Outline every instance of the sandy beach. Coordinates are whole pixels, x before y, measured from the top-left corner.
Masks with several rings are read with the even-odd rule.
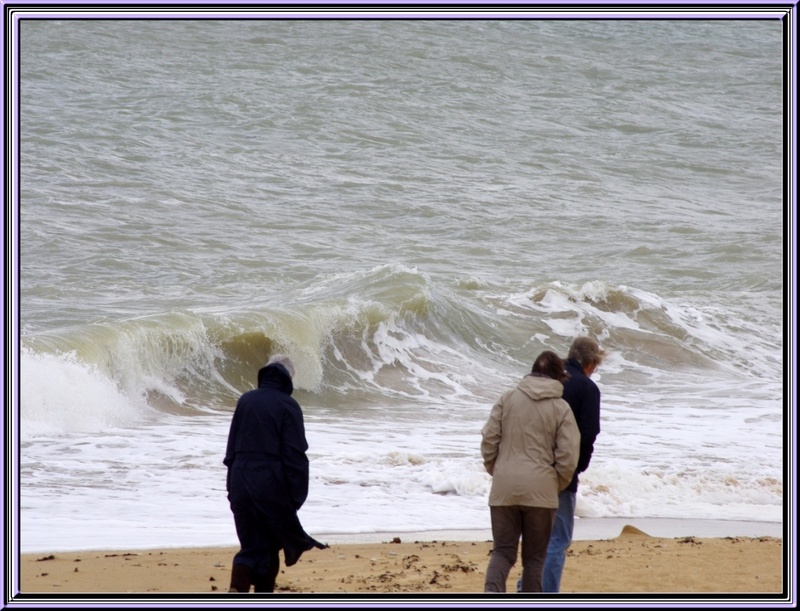
[[[563,594],[683,594],[703,593],[757,595],[779,595],[785,590],[783,540],[775,537],[654,537],[633,526],[625,525],[616,537],[596,540],[575,540],[570,548],[562,584]],[[379,542],[331,544],[328,549],[308,551],[294,567],[282,567],[275,592],[286,595],[359,593],[426,593],[430,594],[481,593],[491,545],[490,541],[407,540],[389,535]],[[235,547],[123,551],[71,552],[21,555],[20,584],[22,593],[112,593],[135,594],[180,593],[234,596],[227,593],[232,559]],[[513,591],[519,571],[519,564],[513,569],[507,586]]]

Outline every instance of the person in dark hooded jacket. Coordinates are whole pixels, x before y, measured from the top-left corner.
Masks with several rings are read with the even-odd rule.
[[[297,515],[308,494],[309,466],[303,416],[300,405],[292,398],[294,367],[290,359],[283,355],[275,355],[258,373],[258,388],[246,392],[239,398],[231,423],[224,462],[227,467],[227,492],[241,548],[234,557],[229,592],[249,592],[252,584],[256,592],[273,592],[280,566],[279,551],[283,549],[286,566],[295,565],[302,553],[315,547],[322,549],[328,546],[310,537],[304,530]]]

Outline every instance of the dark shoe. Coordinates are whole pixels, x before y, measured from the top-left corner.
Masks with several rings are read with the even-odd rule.
[[[245,592],[250,593],[251,577],[252,572],[249,566],[241,564],[234,564],[232,568],[231,582],[228,592],[230,593]]]
[[[269,592],[274,592],[275,586],[275,578],[266,578],[262,580],[257,580],[254,584],[254,592],[260,593]]]

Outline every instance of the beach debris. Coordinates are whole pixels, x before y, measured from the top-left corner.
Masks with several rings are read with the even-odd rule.
[[[459,561],[452,565],[441,565],[444,570],[450,572],[456,572],[460,571],[465,573],[469,573],[477,570],[477,566],[472,563],[467,563]]]
[[[428,584],[435,585],[440,585],[445,587],[449,587],[449,584],[442,584],[439,580],[441,579],[445,580],[449,580],[449,576],[438,573],[435,569],[431,578]]]
[[[401,542],[401,541],[400,537],[394,537],[391,542],[393,544],[400,544]]]
[[[40,558],[39,558],[35,561],[39,562],[44,561],[51,560],[55,559],[55,556],[51,554],[51,555]]]
[[[415,563],[420,561],[420,557],[416,555],[411,555],[403,558],[402,561],[402,565],[404,569],[410,569]]]

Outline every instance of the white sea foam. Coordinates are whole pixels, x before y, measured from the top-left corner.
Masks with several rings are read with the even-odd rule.
[[[24,351],[22,357],[20,392],[21,396],[22,438],[26,439],[43,434],[80,433],[100,432],[112,428],[129,426],[141,420],[144,412],[150,411],[143,397],[132,397],[120,391],[116,382],[98,370],[96,366],[82,363],[73,352],[60,355],[38,354]]]

